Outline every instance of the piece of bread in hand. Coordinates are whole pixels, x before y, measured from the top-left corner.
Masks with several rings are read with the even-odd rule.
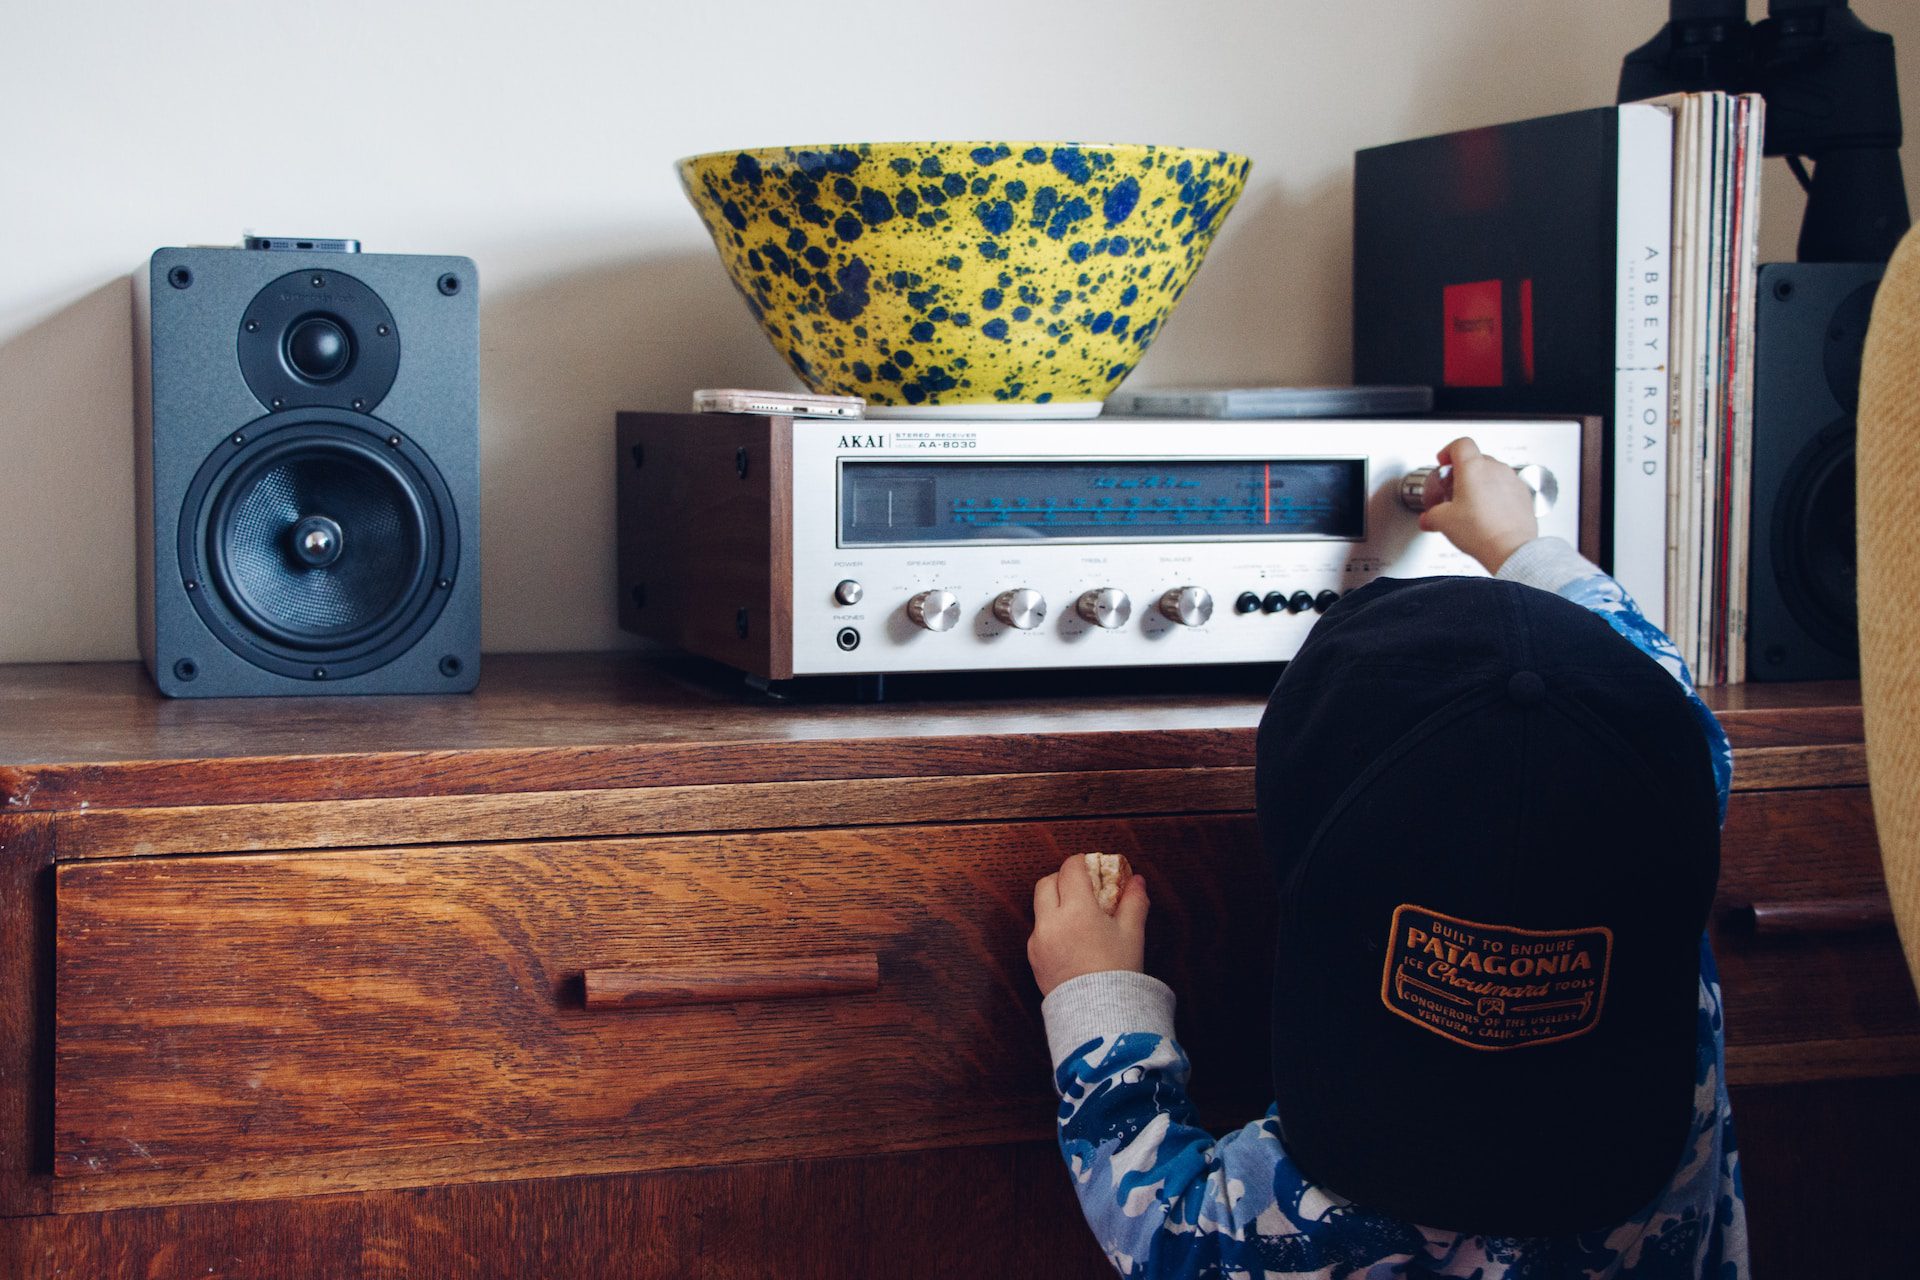
[[[1115,913],[1121,897],[1134,872],[1124,855],[1091,852],[1084,855],[1085,864],[1096,894],[1096,900],[1101,909],[1110,915]]]

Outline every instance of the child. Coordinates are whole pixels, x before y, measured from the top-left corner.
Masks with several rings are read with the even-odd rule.
[[[1148,898],[1143,876],[1132,879],[1112,918],[1100,911],[1078,854],[1037,885],[1029,958],[1040,989],[1059,1095],[1060,1139],[1087,1221],[1123,1276],[1307,1276],[1746,1280],[1746,1226],[1723,1070],[1720,992],[1702,934],[1716,879],[1732,754],[1672,646],[1614,582],[1557,539],[1539,538],[1529,492],[1510,469],[1461,438],[1439,454],[1453,469],[1452,495],[1421,517],[1496,576],[1369,584],[1328,611],[1277,686],[1259,730],[1256,809],[1280,894],[1271,1026],[1275,1103],[1264,1118],[1218,1140],[1196,1127],[1168,987],[1141,972]]]

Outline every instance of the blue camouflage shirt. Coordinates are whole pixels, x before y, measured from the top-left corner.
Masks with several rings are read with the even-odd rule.
[[[1110,1261],[1123,1277],[1317,1277],[1383,1280],[1394,1277],[1459,1277],[1463,1280],[1748,1280],[1745,1212],[1724,1071],[1721,993],[1705,939],[1701,945],[1696,1084],[1689,1152],[1662,1195],[1641,1214],[1613,1228],[1560,1238],[1501,1238],[1427,1228],[1355,1205],[1304,1178],[1282,1146],[1276,1112],[1218,1139],[1199,1128],[1186,1088],[1191,1066],[1172,1034],[1172,992],[1145,974],[1112,972],[1084,975],[1056,987],[1043,1004],[1056,1071],[1059,1138],[1086,1220]],[[1557,539],[1541,538],[1514,553],[1498,576],[1553,591],[1600,614],[1617,632],[1665,668],[1685,687],[1711,749],[1723,822],[1731,774],[1731,750],[1722,728],[1697,696],[1676,648],[1614,581]]]

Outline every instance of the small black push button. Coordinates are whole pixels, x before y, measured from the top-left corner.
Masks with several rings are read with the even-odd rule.
[[[1324,613],[1339,599],[1339,593],[1329,589],[1320,592],[1313,600],[1313,608],[1318,613]]]
[[[1234,605],[1234,611],[1239,614],[1249,614],[1259,610],[1260,606],[1260,598],[1250,591],[1239,593]]]
[[[1287,607],[1287,598],[1285,594],[1279,591],[1271,591],[1265,595],[1261,601],[1261,608],[1268,614],[1279,613]]]
[[[1301,590],[1295,592],[1288,598],[1287,605],[1289,611],[1298,614],[1313,608],[1314,599],[1308,592]]]

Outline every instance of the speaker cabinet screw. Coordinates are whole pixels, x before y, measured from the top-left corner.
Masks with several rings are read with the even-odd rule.
[[[376,327],[377,335],[383,337],[389,336],[391,332],[390,326],[385,324],[381,324]]]
[[[183,290],[191,287],[193,280],[193,272],[185,266],[176,266],[169,271],[168,276],[169,283],[176,289]]]
[[[460,658],[454,655],[446,655],[441,658],[438,665],[442,675],[450,678],[458,676],[463,668],[463,664]]]
[[[189,682],[195,679],[198,673],[197,665],[191,660],[182,658],[173,665],[173,672],[178,679],[184,682]]]
[[[198,583],[194,580],[186,580],[183,584],[184,590],[191,592],[198,590]]]
[[[437,283],[440,291],[445,295],[451,296],[457,294],[461,288],[461,282],[458,276],[450,273],[440,277]]]
[[[399,447],[401,443],[401,439],[398,435],[388,436],[386,443],[391,447]]]
[[[245,444],[246,438],[243,433],[237,433],[231,437],[231,443],[236,446],[241,446]]]
[[[364,410],[365,404],[364,398],[354,398],[351,403],[351,407],[356,411]]]
[[[1775,282],[1772,291],[1777,300],[1787,301],[1794,294],[1794,286],[1792,281],[1783,279]]]
[[[280,397],[273,397],[270,402],[270,407],[275,410],[284,409],[284,399]]]
[[[452,588],[452,581],[450,578],[442,577],[437,580],[436,587],[443,590]]]
[[[245,322],[245,330],[250,333],[258,331],[259,327],[258,320],[250,319]]]
[[[323,276],[317,274],[311,277],[310,284],[316,288],[322,288],[325,284],[325,280]]]
[[[314,668],[313,673],[313,679],[325,679],[327,675],[326,668]]]

